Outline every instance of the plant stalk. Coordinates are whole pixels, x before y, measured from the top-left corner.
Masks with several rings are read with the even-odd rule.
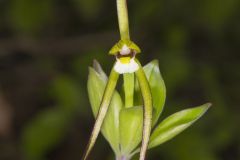
[[[133,106],[134,89],[134,74],[132,73],[125,73],[127,74],[123,74],[123,78],[124,82],[123,84],[125,97],[125,107],[128,108]]]
[[[118,19],[119,25],[120,35],[122,40],[130,40],[129,27],[128,15],[127,4],[126,0],[117,0],[117,7]]]

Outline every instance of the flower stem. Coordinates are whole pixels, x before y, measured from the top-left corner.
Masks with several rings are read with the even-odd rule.
[[[128,14],[127,8],[127,4],[126,0],[117,0],[117,4],[118,20],[119,24],[120,34],[122,40],[128,40],[130,39],[129,30]]]
[[[134,74],[132,73],[125,73],[127,74],[123,74],[124,86],[125,102],[125,107],[128,108],[133,106],[133,102],[134,90]]]

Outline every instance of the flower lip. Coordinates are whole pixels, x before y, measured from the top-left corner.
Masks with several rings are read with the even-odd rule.
[[[135,60],[135,55],[136,55],[135,51],[131,49],[131,52],[129,54],[123,55],[119,52],[116,56],[116,59],[117,61],[114,67],[115,71],[121,74],[128,73],[132,73],[136,71],[139,67]]]
[[[139,65],[136,62],[134,57],[130,58],[131,57],[122,57],[118,59],[117,57],[117,61],[114,66],[114,70],[120,74],[129,73],[133,73],[139,69]]]

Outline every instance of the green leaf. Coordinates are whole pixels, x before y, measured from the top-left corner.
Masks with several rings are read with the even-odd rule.
[[[141,141],[142,137],[142,132],[143,114],[143,107],[141,106],[134,106],[136,107],[126,108],[121,110],[120,115],[120,135],[121,153],[123,155],[129,155],[138,145]]]
[[[110,144],[115,153],[119,153],[119,113],[123,105],[122,102],[121,98],[118,92],[116,91],[115,91],[112,98],[109,108],[103,123],[102,128],[101,130],[104,136]],[[105,75],[101,73],[100,75],[97,71],[90,67],[89,69],[88,86],[88,92],[91,105],[93,113],[96,118],[96,114],[97,115],[102,98],[107,81],[103,75]],[[100,66],[101,65],[97,66],[100,67]]]
[[[69,124],[72,120],[71,116],[70,116],[63,111],[56,108],[52,109],[48,109],[44,111],[39,114],[28,123],[23,129],[21,140],[22,140],[22,146],[23,150],[26,155],[27,159],[40,159],[42,158],[62,141],[68,130]]]
[[[144,71],[149,82],[150,87],[153,101],[153,126],[155,125],[162,112],[165,103],[166,95],[166,89],[165,84],[161,75],[159,68],[158,61],[156,60],[154,60],[152,61],[143,67]],[[137,80],[135,85],[137,104],[135,105],[142,105],[140,88],[139,87]]]
[[[95,61],[94,59],[93,63],[93,67],[95,71],[99,74],[100,74],[101,78],[104,79],[105,82],[107,82],[108,78],[106,74],[103,70],[101,66],[96,59]]]
[[[152,148],[157,146],[171,139],[180,133],[187,128],[203,115],[211,105],[210,103],[207,103],[198,107],[187,109],[184,110],[176,113],[168,117],[159,124],[153,132],[150,138],[149,148]]]

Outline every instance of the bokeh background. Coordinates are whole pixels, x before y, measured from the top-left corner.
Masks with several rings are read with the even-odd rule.
[[[119,38],[115,0],[0,0],[0,160],[79,160],[84,150],[94,121],[88,100],[86,87],[88,72],[88,68],[92,63],[93,59],[97,59],[108,74],[115,58],[107,54],[109,50]],[[143,52],[139,57],[144,65],[152,59],[158,59],[161,71],[167,87],[167,99],[165,109],[161,119],[177,111],[202,104],[206,102],[212,102],[213,106],[199,121],[174,139],[148,152],[148,160],[240,160],[240,109],[239,105],[240,97],[240,70],[240,0],[128,0],[130,20],[131,37],[141,48]],[[113,160],[114,156],[106,141],[100,136],[90,158],[94,160]]]

